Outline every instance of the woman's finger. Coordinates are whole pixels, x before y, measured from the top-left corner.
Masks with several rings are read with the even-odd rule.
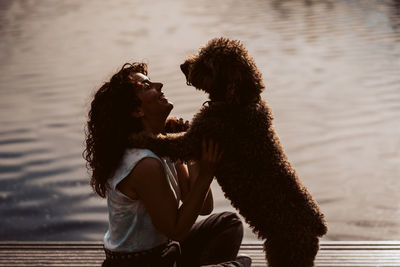
[[[223,151],[220,151],[218,155],[217,161],[220,162],[221,159],[223,155]]]
[[[213,156],[212,155],[214,148],[214,144],[213,139],[210,139],[208,144],[208,148],[209,156]]]
[[[216,161],[219,149],[219,147],[218,143],[214,143],[213,147],[212,156],[211,154],[212,160],[215,162]]]
[[[215,143],[214,151],[213,156],[213,158],[214,162],[218,162],[218,156],[220,153],[220,147],[219,143]]]
[[[207,152],[207,146],[205,138],[203,138],[202,141],[202,157],[206,157],[205,156]]]

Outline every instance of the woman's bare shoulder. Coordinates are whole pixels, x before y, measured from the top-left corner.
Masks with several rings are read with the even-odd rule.
[[[163,167],[160,161],[156,158],[146,157],[139,161],[129,175],[124,179],[117,185],[118,190],[132,199],[138,199],[137,192],[138,187],[147,187],[158,183],[158,181],[162,181],[162,177],[164,174]]]
[[[153,178],[161,177],[165,177],[164,170],[162,164],[158,159],[151,157],[146,157],[141,160],[137,163],[135,167],[132,171],[129,176],[129,179],[134,183],[141,182],[145,182],[142,180],[153,180]]]

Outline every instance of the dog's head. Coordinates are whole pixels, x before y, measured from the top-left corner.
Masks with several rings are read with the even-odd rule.
[[[195,87],[208,93],[211,101],[221,101],[232,104],[245,104],[255,102],[264,88],[261,75],[254,62],[241,42],[236,40],[232,40],[225,38],[216,38],[209,41],[207,45],[201,48],[198,54],[191,56],[181,65],[181,69],[186,76],[187,84]]]

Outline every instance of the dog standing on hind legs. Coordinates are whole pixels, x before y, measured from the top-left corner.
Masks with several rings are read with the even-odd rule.
[[[186,77],[187,84],[207,93],[210,101],[202,107],[194,117],[188,130],[184,133],[154,136],[138,134],[131,137],[129,146],[148,148],[161,157],[168,157],[173,160],[188,160],[200,158],[202,138],[211,138],[219,144],[224,153],[216,173],[216,178],[226,197],[245,219],[255,233],[263,240],[268,264],[273,267],[314,267],[314,260],[319,248],[319,238],[328,232],[324,216],[308,191],[302,184],[286,156],[272,123],[273,118],[272,113],[266,102],[261,99],[260,95],[264,88],[261,74],[245,48],[239,41],[222,38],[211,39],[197,54],[186,59],[181,68]]]

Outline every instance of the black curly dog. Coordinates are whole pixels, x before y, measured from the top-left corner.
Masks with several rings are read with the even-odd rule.
[[[269,267],[307,267],[314,266],[314,260],[319,248],[319,238],[327,232],[327,226],[324,217],[315,201],[300,180],[284,152],[272,123],[273,117],[270,109],[260,96],[264,86],[259,70],[243,45],[238,41],[225,38],[217,38],[212,40],[195,55],[188,58],[181,66],[188,84],[209,94],[210,101],[199,110],[186,133],[153,136],[142,134],[131,136],[130,147],[147,147],[160,156],[183,160],[200,159],[202,137],[211,138],[219,143],[224,153],[216,174],[216,178],[225,195],[244,218],[259,238],[265,240],[264,247]]]

